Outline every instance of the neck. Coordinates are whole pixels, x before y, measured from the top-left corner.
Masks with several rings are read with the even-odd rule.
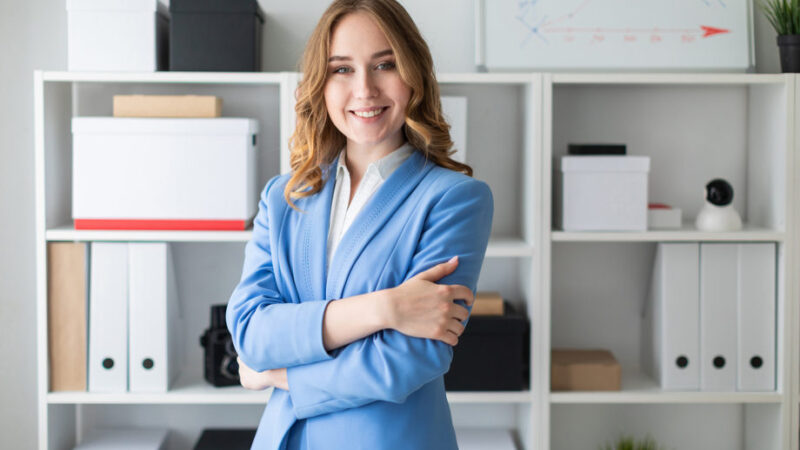
[[[352,179],[355,180],[360,180],[369,165],[374,162],[388,155],[406,143],[402,136],[398,136],[398,139],[375,146],[359,144],[348,141],[345,150],[345,163]]]

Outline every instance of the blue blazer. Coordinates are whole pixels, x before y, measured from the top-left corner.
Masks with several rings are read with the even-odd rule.
[[[411,337],[389,328],[328,353],[323,347],[322,322],[325,309],[329,301],[398,286],[411,277],[458,254],[460,261],[456,271],[439,282],[445,284],[462,284],[475,291],[491,228],[494,201],[486,183],[436,165],[416,150],[383,184],[357,216],[339,244],[326,273],[326,246],[335,176],[330,176],[337,162],[326,168],[324,188],[318,193],[295,203],[303,212],[294,211],[283,199],[288,174],[271,179],[262,192],[252,238],[246,246],[242,277],[227,306],[227,324],[241,360],[256,371],[287,368],[289,391],[274,389],[258,427],[253,449],[284,449],[302,440],[309,449],[457,449],[456,441],[443,381],[452,359],[452,348],[441,341]]]

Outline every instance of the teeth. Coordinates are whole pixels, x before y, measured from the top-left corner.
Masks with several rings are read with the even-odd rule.
[[[362,112],[354,111],[355,114],[360,117],[365,118],[370,118],[378,115],[383,112],[384,108],[380,108],[375,110]]]

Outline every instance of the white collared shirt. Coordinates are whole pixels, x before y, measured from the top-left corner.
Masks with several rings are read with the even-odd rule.
[[[370,164],[364,174],[349,205],[351,178],[345,162],[345,150],[340,153],[336,171],[336,177],[331,208],[329,231],[327,242],[327,256],[326,267],[328,267],[333,255],[343,236],[355,218],[368,201],[390,175],[413,153],[414,149],[410,144],[406,143],[386,156]]]

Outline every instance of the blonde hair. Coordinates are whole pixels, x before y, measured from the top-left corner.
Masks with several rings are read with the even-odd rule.
[[[292,199],[308,197],[320,191],[324,183],[322,166],[332,163],[338,153],[346,145],[346,138],[334,125],[328,116],[324,96],[324,90],[328,75],[328,64],[331,35],[334,28],[344,16],[357,12],[366,12],[374,21],[387,38],[396,58],[396,66],[402,80],[409,86],[411,93],[405,113],[404,133],[407,141],[414,147],[422,151],[427,159],[443,167],[472,176],[472,167],[449,158],[454,151],[449,132],[449,126],[442,114],[439,89],[429,49],[415,24],[404,8],[396,0],[336,0],[326,10],[311,35],[305,49],[301,65],[304,76],[297,89],[296,128],[290,140],[290,161],[292,175],[284,191],[285,200],[295,209]]]

